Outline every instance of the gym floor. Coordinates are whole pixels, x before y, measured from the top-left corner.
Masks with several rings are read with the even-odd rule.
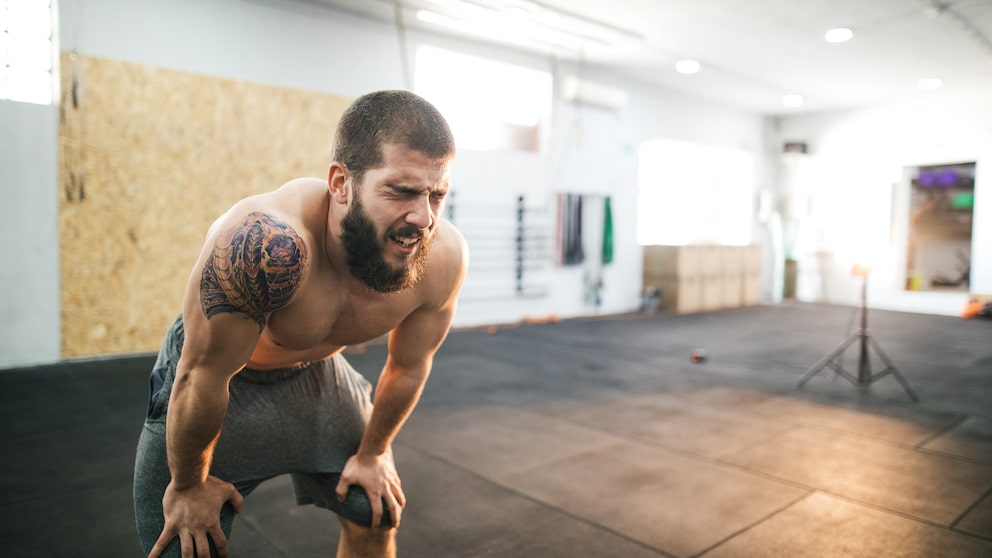
[[[453,331],[440,351],[422,401],[393,446],[408,501],[398,539],[402,557],[817,557],[992,557],[992,321],[871,310],[869,324],[874,338],[921,398],[915,404],[891,374],[866,387],[856,387],[826,367],[799,390],[797,380],[856,326],[856,308],[841,306],[789,303],[690,315],[637,315],[481,330]],[[0,461],[0,554],[12,557],[140,556],[130,499],[134,446],[144,413],[151,355],[93,360],[0,371],[0,439],[6,448]],[[264,483],[246,502],[231,539],[233,557],[327,557],[336,545],[338,521],[326,510],[295,506],[287,476]],[[385,360],[385,346],[371,345],[347,356],[355,367],[373,380]],[[844,355],[843,367],[857,372],[857,348]],[[691,362],[694,349],[706,350],[705,361]],[[873,355],[873,370],[884,368]]]

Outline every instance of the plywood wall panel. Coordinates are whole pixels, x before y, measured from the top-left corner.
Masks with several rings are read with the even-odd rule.
[[[186,281],[211,221],[240,198],[273,189],[297,176],[326,176],[334,128],[349,99],[330,95],[243,82],[66,53],[62,57],[62,94],[60,114],[60,248],[62,307],[62,353],[66,357],[137,352],[156,349],[167,326],[179,311]]]

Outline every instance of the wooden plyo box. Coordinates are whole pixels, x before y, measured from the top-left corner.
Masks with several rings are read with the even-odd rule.
[[[659,309],[681,313],[688,313],[761,304],[761,249],[758,245],[744,246],[700,245],[672,246],[644,246],[643,286],[647,288],[654,287],[661,290]]]

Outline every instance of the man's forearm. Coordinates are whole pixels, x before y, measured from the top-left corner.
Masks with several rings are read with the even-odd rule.
[[[396,435],[419,400],[430,371],[429,365],[418,369],[403,371],[388,362],[378,381],[374,397],[374,404],[372,416],[367,426],[358,453],[368,455],[380,455],[387,451]]]
[[[229,402],[229,394],[226,386],[206,386],[192,381],[189,373],[178,377],[170,400],[167,418],[167,440],[168,460],[173,479],[173,485],[180,490],[206,481],[209,471],[214,447],[221,430]]]

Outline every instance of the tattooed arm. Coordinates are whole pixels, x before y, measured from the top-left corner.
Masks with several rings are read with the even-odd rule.
[[[232,485],[209,475],[213,451],[221,430],[229,402],[228,383],[249,359],[268,315],[286,305],[291,300],[307,271],[307,250],[303,240],[291,226],[271,215],[255,211],[232,223],[229,217],[215,226],[190,278],[183,313],[186,337],[167,413],[167,438],[168,458],[172,479],[163,499],[165,526],[150,555],[156,558],[174,537],[179,536],[183,556],[210,556],[207,535],[213,540],[220,556],[227,556],[227,544],[219,523],[219,510],[227,501],[238,511],[243,500]]]
[[[204,262],[200,283],[199,299],[204,315],[209,319],[216,315],[226,313],[242,313],[263,327],[267,314],[285,305],[292,296],[306,269],[306,252],[301,238],[289,225],[264,213],[253,212],[238,226],[222,233]]]

